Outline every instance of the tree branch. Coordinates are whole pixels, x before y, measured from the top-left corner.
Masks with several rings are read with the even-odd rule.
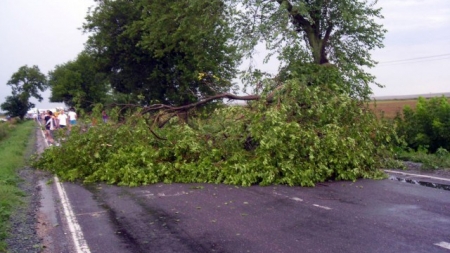
[[[262,99],[260,95],[250,95],[242,96],[236,95],[229,93],[222,93],[209,97],[205,98],[199,101],[194,103],[181,106],[174,106],[163,104],[156,104],[148,106],[143,109],[142,114],[148,113],[152,111],[163,110],[167,112],[187,111],[194,108],[208,103],[209,102],[220,99],[238,100],[243,101],[253,101]],[[281,90],[285,85],[279,85],[271,92],[267,95],[266,100],[268,103],[272,102],[277,91]]]
[[[298,27],[302,27],[306,30],[307,29],[312,29],[310,22],[307,20],[301,15],[296,11],[293,8],[292,4],[287,0],[276,0],[281,6],[285,5],[287,10],[289,14],[293,19],[293,21],[294,25]]]

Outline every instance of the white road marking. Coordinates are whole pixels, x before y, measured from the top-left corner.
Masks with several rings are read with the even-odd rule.
[[[442,241],[444,242],[436,243],[433,245],[439,246],[446,249],[450,250],[450,243],[446,242]]]
[[[313,206],[321,208],[326,210],[330,210],[333,208],[328,207],[315,204],[313,204]]]
[[[385,172],[390,173],[399,174],[409,176],[420,177],[424,178],[433,179],[437,180],[446,181],[450,182],[450,179],[439,177],[430,176],[417,174],[408,173],[396,171],[388,170],[384,170]]]
[[[69,200],[61,182],[59,180],[55,175],[54,179],[61,201],[68,226],[71,233],[75,248],[77,253],[90,253],[90,250],[84,238],[84,235],[71,207]]]
[[[187,192],[181,191],[183,192],[178,192],[174,194],[170,194],[166,195],[165,193],[158,193],[157,196],[160,197],[174,197],[188,194]]]
[[[273,190],[273,194],[279,196],[285,197],[298,202],[302,202],[303,200],[303,199],[296,197],[290,197],[286,195],[278,193],[274,191]]]
[[[61,202],[69,229],[70,233],[71,233],[76,253],[90,253],[90,250],[87,244],[80,226],[76,218],[72,209],[66,193],[62,184],[59,180],[57,176],[54,176],[54,180]],[[48,144],[44,134],[43,130],[41,130],[44,140],[46,147],[48,147]],[[38,125],[41,125],[40,121]]]

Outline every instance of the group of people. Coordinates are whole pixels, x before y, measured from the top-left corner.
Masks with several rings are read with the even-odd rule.
[[[74,109],[75,108],[70,108],[68,112],[66,114],[65,110],[56,111],[55,113],[49,110],[45,112],[44,121],[46,132],[45,130],[47,140],[49,144],[53,145],[55,144],[54,135],[54,131],[58,129],[66,129],[66,127],[69,131],[71,130],[71,126],[76,125],[77,121],[77,115]]]

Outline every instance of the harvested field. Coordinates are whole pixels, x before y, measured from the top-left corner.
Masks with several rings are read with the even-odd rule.
[[[380,100],[374,101],[370,103],[370,108],[374,110],[376,114],[380,116],[384,113],[385,118],[393,119],[397,114],[398,112],[402,112],[403,108],[407,105],[411,107],[414,110],[416,107],[417,102],[417,98],[413,99],[400,99],[384,100]],[[449,97],[449,101],[450,103],[450,99]]]
[[[370,107],[370,108],[374,110],[376,114],[380,116],[384,113],[384,117],[392,119],[396,116],[398,112],[402,112],[404,106],[408,105],[413,109],[415,109],[417,103],[417,99],[408,99],[406,100],[383,100],[371,102]]]

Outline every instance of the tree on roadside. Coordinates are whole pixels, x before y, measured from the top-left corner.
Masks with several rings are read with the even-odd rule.
[[[182,105],[194,102],[206,96],[228,91],[232,85],[230,81],[235,75],[238,58],[234,46],[230,43],[233,35],[228,25],[225,5],[219,0],[206,1],[200,0],[189,1],[161,0],[154,1],[138,0],[131,1],[119,0],[115,1],[99,0],[97,5],[89,14],[84,25],[84,31],[91,33],[87,43],[87,50],[96,57],[101,71],[105,73],[114,91],[132,95],[142,106],[157,103],[176,105]]]
[[[43,92],[47,87],[47,83],[46,76],[40,72],[38,66],[29,67],[26,65],[21,67],[20,67],[18,71],[12,75],[11,79],[7,83],[7,85],[11,86],[12,91],[12,95],[6,97],[6,101],[1,104],[1,109],[5,111],[9,116],[14,117],[18,117],[23,119],[29,109],[34,108],[35,105],[28,100],[32,97],[36,98],[40,103],[43,99],[39,92]]]
[[[96,103],[103,103],[107,101],[108,97],[108,93],[110,89],[109,84],[104,74],[97,71],[96,60],[91,55],[86,52],[81,52],[74,61],[70,61],[61,65],[57,65],[54,70],[50,71],[48,75],[49,79],[48,83],[51,88],[50,102],[63,102],[70,107],[74,106],[89,112]]]
[[[371,58],[369,51],[383,46],[382,42],[386,31],[376,21],[382,17],[380,8],[375,8],[377,1],[320,0],[243,0],[241,10],[237,12],[234,25],[237,32],[241,48],[251,56],[254,52],[255,47],[259,42],[264,42],[271,55],[278,54],[278,58],[282,64],[280,76],[287,78],[304,75],[317,75],[317,65],[331,65],[338,69],[341,75],[342,85],[351,96],[367,98],[371,91],[369,85],[375,81],[374,77],[363,69],[373,67],[375,63]]]

